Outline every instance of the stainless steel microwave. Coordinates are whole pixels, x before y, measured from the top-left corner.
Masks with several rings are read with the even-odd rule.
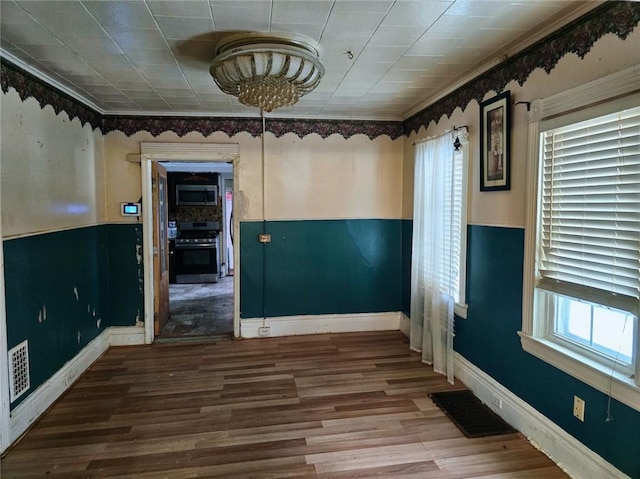
[[[182,206],[214,206],[218,204],[218,189],[217,185],[176,185],[176,204]]]

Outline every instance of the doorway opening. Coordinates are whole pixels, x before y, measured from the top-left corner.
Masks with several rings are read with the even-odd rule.
[[[228,163],[189,163],[173,161],[159,163],[167,170],[167,226],[169,285],[169,314],[158,332],[156,340],[171,341],[225,336],[230,338],[233,334],[234,305],[233,222],[233,165]]]
[[[225,336],[239,337],[239,279],[237,273],[240,262],[237,235],[238,223],[233,214],[235,199],[233,191],[237,183],[238,144],[151,143],[141,142],[141,155],[143,203],[151,206],[143,209],[145,342],[187,340]]]

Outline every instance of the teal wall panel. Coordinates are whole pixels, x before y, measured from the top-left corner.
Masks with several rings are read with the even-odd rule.
[[[142,224],[111,224],[105,226],[108,239],[108,274],[107,281],[109,290],[108,295],[110,310],[110,326],[132,326],[136,324],[136,319],[144,321],[144,283],[142,239]]]
[[[12,348],[26,339],[29,343],[30,376],[31,384],[30,390],[10,405],[15,407],[40,385],[47,380],[109,326],[135,325],[136,317],[143,318],[143,294],[141,250],[141,224],[94,226],[13,239],[4,241],[6,306],[8,347]]]
[[[354,220],[281,221],[247,222],[241,223],[241,314],[243,318],[262,317],[264,308],[266,317],[301,315],[362,313],[400,311],[402,302],[402,220],[359,219]],[[264,229],[272,238],[271,243],[264,245],[258,242],[257,236]],[[263,284],[263,263],[265,283]]]
[[[265,258],[264,253],[266,246],[258,242],[258,236],[263,233],[266,226],[263,222],[240,222],[240,317],[247,318],[262,317],[265,297],[263,293],[263,267]]]
[[[411,295],[411,260],[412,244],[413,220],[402,220],[402,307],[401,311],[408,317],[410,317]]]
[[[89,227],[4,241],[7,330],[8,347],[12,348],[26,339],[29,343],[30,377],[31,389],[12,404],[12,408],[18,405],[31,392],[48,379],[109,325],[109,304],[107,298],[107,240],[105,228]]]
[[[470,226],[468,231],[467,298],[469,306],[467,320],[456,320],[455,350],[609,462],[633,478],[640,478],[640,413],[615,400],[611,400],[612,421],[606,421],[608,397],[596,390],[529,354],[523,351],[517,331],[521,330],[523,281],[524,229],[477,226]],[[571,415],[574,394],[586,400],[585,422],[580,422]]]

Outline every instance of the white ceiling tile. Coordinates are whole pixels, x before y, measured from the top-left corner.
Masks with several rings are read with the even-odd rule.
[[[150,77],[146,77],[149,82],[153,88],[174,88],[178,89],[183,88],[188,88],[188,83],[182,78],[176,77],[174,78],[158,76],[152,76]],[[211,88],[217,88],[214,84]]]
[[[13,1],[6,0],[1,2],[0,3],[0,20],[3,25],[29,25],[35,23],[32,17],[22,8]]]
[[[345,80],[358,79],[379,78],[389,71],[393,65],[392,63],[362,63],[358,62],[345,76]]]
[[[67,48],[59,44],[57,45],[19,45],[21,48],[34,58],[38,60],[43,60],[54,65],[59,62],[72,62],[77,61],[77,56]]]
[[[149,81],[153,83],[160,79],[179,79],[186,85],[183,74],[179,67],[175,65],[139,65],[137,68],[140,73]]]
[[[191,88],[197,95],[204,94],[222,94],[221,90],[217,86],[212,78],[211,81],[207,83],[197,84],[191,84]]]
[[[447,15],[451,15],[467,17],[471,17],[475,16],[479,17],[483,16],[487,17],[491,17],[495,11],[501,7],[501,3],[508,5],[507,2],[497,2],[494,0],[456,0],[446,12]]]
[[[132,29],[131,30],[110,32],[113,39],[125,53],[129,51],[139,49],[142,45],[145,48],[166,48],[167,43],[158,29]]]
[[[169,105],[173,110],[177,111],[188,112],[192,110],[201,111],[202,107],[199,102],[195,101],[191,102],[185,101],[178,101],[174,102],[170,101]]]
[[[410,26],[426,28],[433,24],[450,6],[452,2],[448,1],[404,1],[400,2],[396,2],[382,22],[382,26]]]
[[[174,0],[146,0],[146,3],[154,16],[194,17],[197,18],[210,17],[211,15],[210,5],[207,1],[199,0],[194,1],[186,0],[182,0],[178,1]]]
[[[168,104],[163,100],[141,99],[136,100],[136,104],[143,108],[148,109],[168,109]]]
[[[297,34],[307,37],[316,42],[319,42],[323,29],[323,24],[311,24],[289,23],[272,23],[271,27],[271,31],[274,32]]]
[[[185,98],[195,99],[195,95],[190,89],[168,88],[157,88],[156,91],[164,98],[171,98],[178,99],[176,98],[187,99]]]
[[[113,86],[113,84],[109,82],[101,76],[97,74],[68,74],[64,76],[70,81],[75,84],[80,86],[87,85],[108,85]]]
[[[109,107],[116,109],[135,109],[137,110],[141,108],[137,104],[132,101],[128,100],[107,100],[103,102]]]
[[[83,63],[79,63],[75,60],[66,62],[56,61],[52,62],[41,60],[41,64],[49,67],[53,71],[64,76],[88,75],[89,76],[94,75],[99,76],[99,73],[89,66]],[[68,80],[73,83],[71,79]]]
[[[221,93],[217,94],[213,93],[201,93],[196,95],[199,101],[216,102],[229,102],[229,95]]]
[[[177,66],[176,60],[170,50],[164,49],[156,49],[146,48],[148,49],[129,50],[126,55],[134,65],[162,65]]]
[[[170,39],[177,39],[186,40],[192,37],[212,32],[214,28],[212,20],[208,18],[174,17],[155,17],[161,31],[165,38]]]
[[[115,70],[128,71],[133,70],[133,66],[127,57],[123,54],[118,55],[108,54],[92,54],[84,57],[85,61],[96,70],[102,72],[108,70]]]
[[[61,42],[53,35],[41,26],[34,23],[25,25],[17,24],[8,24],[2,23],[1,30],[4,38],[10,38],[14,44],[35,45],[61,45]]]
[[[446,56],[455,49],[461,39],[448,39],[432,38],[430,37],[428,32],[418,39],[406,52],[407,55],[442,56]]]
[[[332,1],[326,0],[308,0],[304,1],[286,0],[273,0],[273,5],[271,19],[272,23],[322,24],[323,26],[326,22],[332,7]]]
[[[103,29],[90,13],[89,13],[79,1],[71,1],[55,2],[55,8],[52,8],[52,2],[46,1],[22,1],[18,4],[32,15],[38,18],[40,23],[57,36],[64,36],[72,33],[77,36],[99,36],[105,33]]]
[[[381,81],[386,82],[411,82],[416,76],[416,71],[410,70],[398,70],[391,68],[381,79]]]
[[[334,94],[331,99],[332,101],[339,97],[342,98],[360,98],[366,94],[368,89],[372,86],[374,82],[370,82],[372,83],[368,85],[359,85],[355,83],[343,83],[338,86],[335,90]]]
[[[444,57],[434,56],[404,56],[394,65],[393,70],[424,70],[435,64],[443,60]]]
[[[214,26],[217,31],[241,30],[248,31],[269,31],[269,23],[271,8],[271,1],[213,1],[212,6]]]
[[[481,17],[461,17],[453,15],[447,15],[445,14],[433,25],[428,29],[424,35],[425,39],[429,38],[450,39],[463,39],[469,37],[469,33],[477,31],[481,22],[485,20]]]
[[[106,35],[98,37],[92,36],[77,37],[70,35],[64,38],[65,44],[72,50],[77,53],[98,53],[102,54],[106,53],[113,54],[119,54],[123,53],[122,49],[110,38]]]
[[[395,82],[379,81],[369,90],[369,95],[374,94],[380,94],[385,95],[396,92],[402,89],[406,85],[412,84],[408,82]]]
[[[369,45],[376,46],[404,46],[409,47],[423,34],[424,30],[419,27],[382,26],[380,26],[373,36]]]
[[[151,28],[155,28],[155,22],[147,6],[144,2],[133,1],[107,0],[103,1],[89,0],[84,0],[83,5],[93,16],[100,23],[109,31],[125,31],[130,29]]]
[[[339,14],[332,12],[327,23],[325,30],[325,34],[343,35],[371,35],[375,30],[385,15],[381,13],[361,12],[346,12]]]
[[[383,46],[371,46],[365,48],[357,58],[358,62],[373,63],[385,63],[398,61],[406,51],[408,47],[400,46],[391,47]]]
[[[147,91],[122,91],[123,95],[124,94],[133,101],[144,100],[160,100],[163,98],[151,89]]]
[[[396,0],[369,0],[365,1],[359,0],[336,0],[333,7],[333,12],[339,13],[344,12],[376,13],[387,13]]]

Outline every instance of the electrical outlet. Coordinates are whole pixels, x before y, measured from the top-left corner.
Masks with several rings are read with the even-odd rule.
[[[576,396],[574,396],[573,413],[574,417],[575,417],[581,421],[584,422],[585,407],[585,401],[582,399]]]
[[[258,335],[261,337],[265,337],[270,336],[270,327],[266,326],[264,327],[259,327],[258,330]]]
[[[502,399],[494,395],[491,399],[492,404],[498,409],[502,409]]]

